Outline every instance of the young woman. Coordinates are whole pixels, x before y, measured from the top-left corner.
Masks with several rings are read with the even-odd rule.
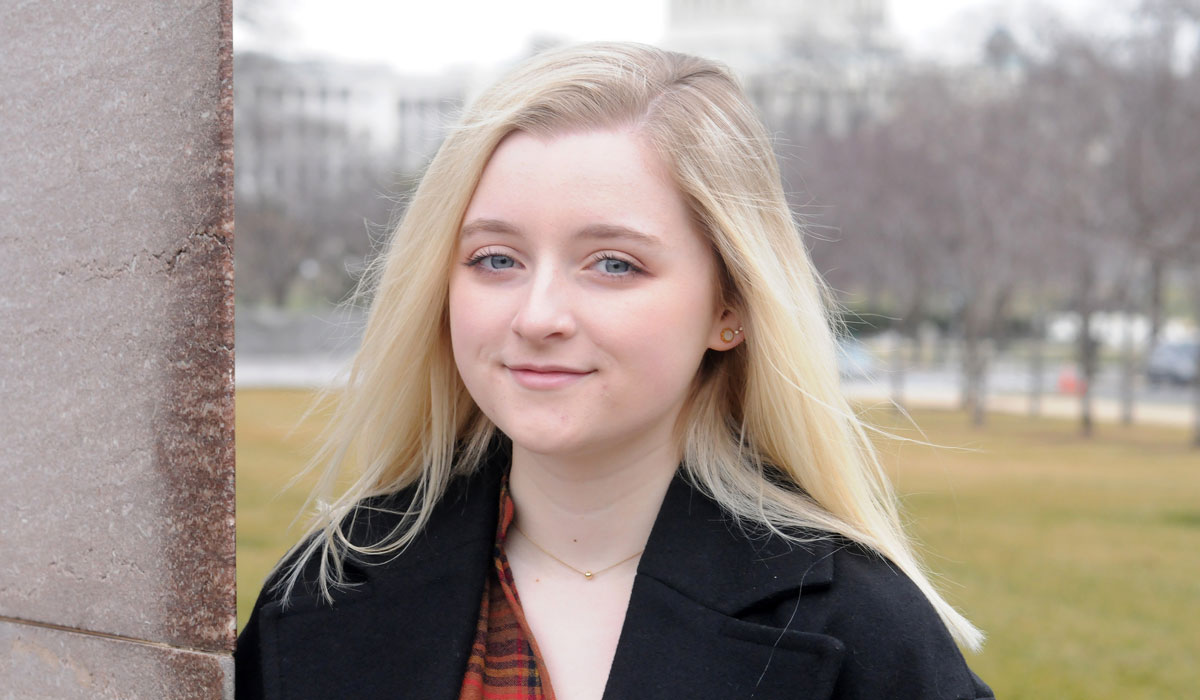
[[[967,667],[957,645],[977,648],[982,636],[934,590],[899,524],[896,502],[862,427],[840,391],[827,300],[784,198],[770,143],[746,98],[726,69],[706,60],[633,44],[592,44],[541,55],[482,95],[438,151],[380,263],[368,326],[322,457],[329,485],[351,461],[361,470],[345,494],[323,507],[312,531],[275,570],[237,643],[237,696],[277,698],[577,699],[716,698],[987,698],[992,693]]]

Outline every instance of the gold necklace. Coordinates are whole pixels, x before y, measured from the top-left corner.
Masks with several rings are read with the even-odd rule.
[[[595,571],[589,570],[581,570],[562,560],[533,540],[514,523],[510,526],[519,533],[528,541],[545,554],[560,564],[584,576],[585,580],[592,580],[594,576],[617,567],[641,555],[645,550],[645,548],[614,564]]]

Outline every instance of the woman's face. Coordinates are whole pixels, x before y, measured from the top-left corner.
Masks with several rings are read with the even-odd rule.
[[[488,163],[466,212],[450,280],[449,309],[453,354],[465,386],[482,411],[521,448],[543,455],[595,455],[606,451],[647,450],[666,445],[706,348],[727,350],[740,341],[721,341],[722,328],[738,328],[736,315],[717,307],[717,267],[709,245],[692,224],[687,206],[655,154],[624,131],[589,131],[542,139],[517,131],[502,141]]]

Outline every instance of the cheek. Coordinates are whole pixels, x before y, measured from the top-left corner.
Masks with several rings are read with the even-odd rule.
[[[449,290],[449,322],[451,342],[455,359],[461,373],[469,372],[470,368],[463,365],[478,354],[480,345],[486,337],[488,331],[486,324],[489,318],[494,318],[494,314],[489,314],[485,304],[486,300],[473,293],[469,284],[464,284],[461,280],[457,282],[452,278]]]
[[[629,348],[634,362],[645,376],[648,384],[662,389],[690,379],[697,369],[706,346],[710,320],[707,315],[710,304],[696,301],[696,297],[686,294],[660,296],[636,311],[632,311],[613,321],[621,330],[620,335],[624,347]]]

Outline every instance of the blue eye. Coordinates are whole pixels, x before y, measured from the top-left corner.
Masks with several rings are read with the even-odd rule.
[[[491,261],[481,267],[491,270],[497,270],[510,268],[515,265],[515,261],[511,256],[500,254],[489,253],[484,251],[474,257],[467,262],[467,266],[478,266],[485,261]]]
[[[605,254],[600,256],[597,261],[600,265],[600,269],[604,274],[616,277],[628,277],[642,272],[642,270],[632,263],[626,260]]]
[[[626,272],[630,270],[632,266],[626,261],[611,258],[609,259],[604,259],[603,264],[605,272],[614,274],[618,274]]]

